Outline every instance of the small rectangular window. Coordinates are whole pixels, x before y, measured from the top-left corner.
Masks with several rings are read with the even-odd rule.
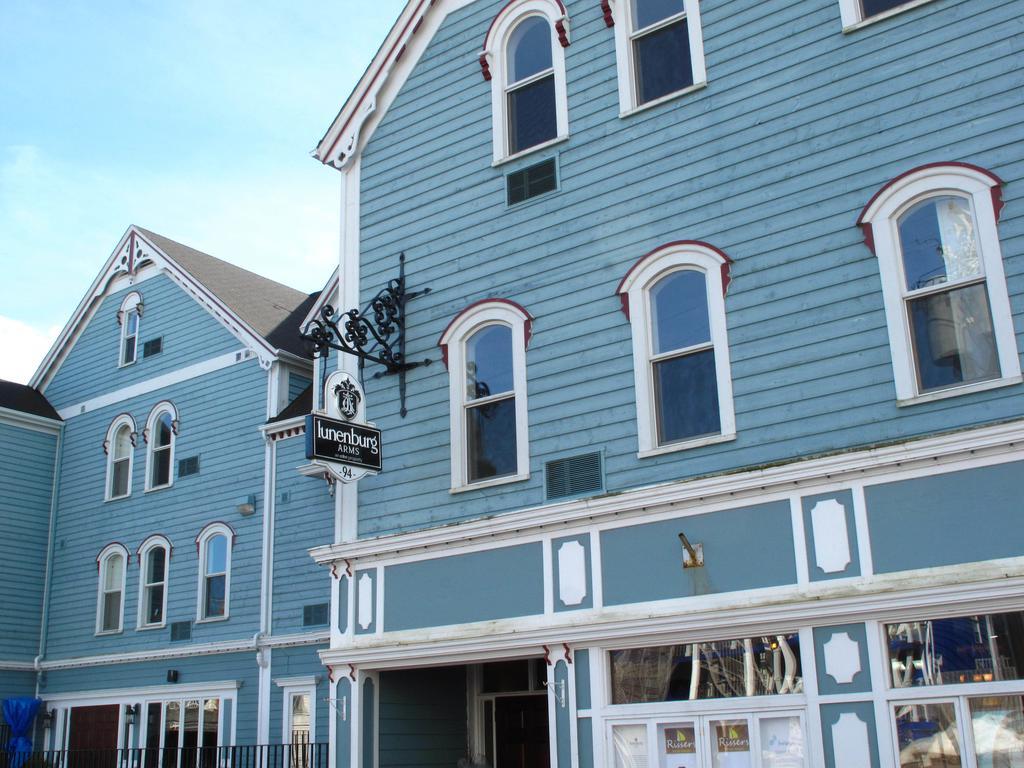
[[[322,626],[329,623],[329,603],[308,604],[303,607],[303,626]]]
[[[162,337],[159,337],[145,341],[143,345],[143,357],[146,358],[158,354],[162,351]]]
[[[170,641],[175,642],[190,640],[192,635],[192,623],[188,621],[171,622],[170,629]]]
[[[557,179],[556,164],[554,157],[507,175],[507,197],[509,205],[513,205],[542,194],[553,191],[557,188]]]
[[[179,460],[178,476],[179,478],[191,475],[198,474],[200,470],[199,456],[192,456]]]

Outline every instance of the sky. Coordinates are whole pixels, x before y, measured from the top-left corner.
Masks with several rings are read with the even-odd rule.
[[[309,157],[400,12],[405,0],[224,1],[0,0],[0,378],[26,383],[128,226],[136,224],[306,292],[319,289],[337,262],[339,174]]]

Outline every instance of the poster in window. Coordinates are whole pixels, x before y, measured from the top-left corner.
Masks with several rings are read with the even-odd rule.
[[[613,741],[615,760],[615,768],[648,768],[649,763],[648,759],[647,726],[643,724],[613,726]]]
[[[696,738],[696,730],[693,723],[662,725],[659,730],[661,736],[662,768],[698,768],[698,762]]]
[[[710,731],[713,742],[712,746],[713,766],[717,768],[751,768],[752,764],[751,760],[749,727],[746,720],[722,720],[710,722]]]

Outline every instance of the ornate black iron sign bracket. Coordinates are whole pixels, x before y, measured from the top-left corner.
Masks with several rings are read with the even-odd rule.
[[[406,290],[405,273],[405,254],[401,253],[399,278],[389,280],[387,284],[362,310],[355,308],[339,314],[332,305],[325,305],[317,317],[311,320],[301,335],[313,344],[313,356],[327,359],[331,349],[358,357],[362,366],[366,361],[383,365],[385,370],[374,374],[374,377],[397,374],[399,378],[400,412],[403,419],[407,414],[405,403],[406,371],[433,362],[429,359],[410,362],[405,359],[406,304],[409,300],[428,294],[431,288],[411,292]]]

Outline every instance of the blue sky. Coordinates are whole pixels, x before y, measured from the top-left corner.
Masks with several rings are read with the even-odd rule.
[[[26,381],[127,227],[135,223],[305,291],[318,289],[337,260],[338,175],[309,156],[405,3],[401,0],[310,2],[61,2],[3,0],[0,4],[0,282],[0,378]]]

